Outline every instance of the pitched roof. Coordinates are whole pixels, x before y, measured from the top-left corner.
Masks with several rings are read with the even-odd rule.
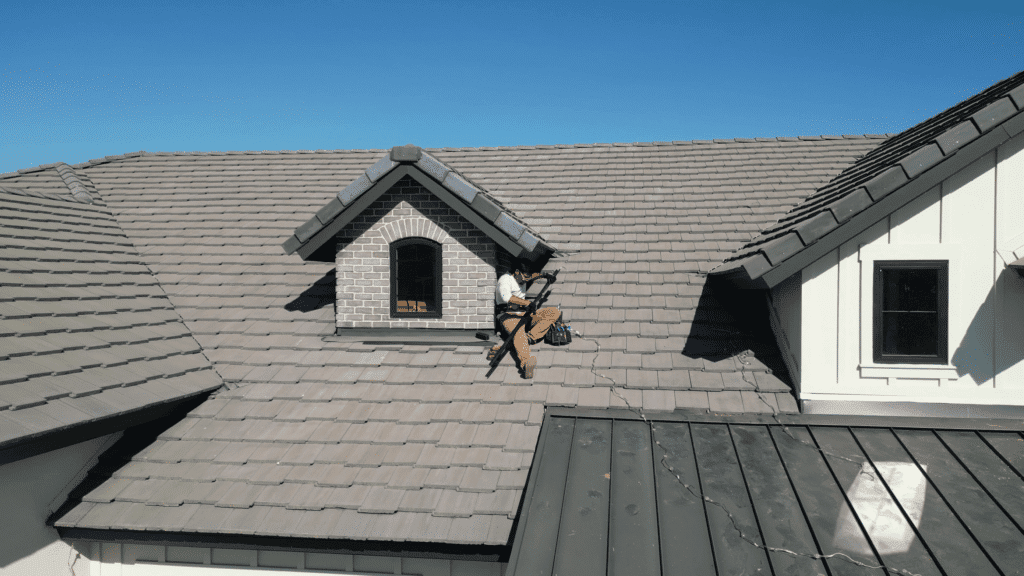
[[[349,223],[394,185],[406,177],[411,178],[426,188],[443,202],[483,232],[514,257],[530,257],[534,260],[557,252],[541,236],[485,190],[457,171],[414,145],[407,145],[393,148],[316,212],[314,216],[298,227],[282,246],[287,254],[298,253],[305,260],[334,261],[334,245],[329,243]],[[329,249],[320,251],[326,244]]]
[[[743,245],[713,272],[744,286],[772,287],[861,232],[1010,138],[1024,131],[1024,72],[1020,72],[935,116],[891,138],[845,169],[840,175],[805,198],[774,224],[765,228],[757,237]]]
[[[566,573],[658,575],[899,573],[904,574],[1021,574],[1020,558],[1024,557],[1024,428],[1019,421],[912,418],[782,416],[778,417],[657,415],[641,420],[630,412],[604,413],[558,410],[546,420],[507,572],[511,576]]]
[[[824,137],[613,145],[429,150],[430,155],[463,173],[567,253],[551,304],[561,306],[568,322],[583,336],[564,349],[540,348],[534,381],[522,381],[508,361],[489,380],[483,351],[479,347],[371,345],[334,338],[334,267],[284,255],[279,242],[384,154],[385,150],[198,154],[138,154],[75,166],[93,183],[230,389],[205,402],[56,523],[61,528],[255,533],[264,536],[399,540],[422,539],[463,544],[506,544],[531,461],[544,406],[641,406],[650,412],[689,408],[705,411],[795,412],[791,388],[768,369],[777,363],[777,350],[731,309],[735,295],[705,285],[705,272],[791,206],[883,141],[883,137]],[[161,504],[175,508],[180,524],[152,511]]]
[[[83,427],[116,418],[148,408],[167,404],[220,387],[221,381],[131,243],[102,204],[96,204],[69,167],[61,163],[45,174],[20,180],[21,188],[0,185],[0,225],[5,229],[0,252],[0,461],[32,455],[32,446],[53,448],[54,434],[72,431],[80,441]]]

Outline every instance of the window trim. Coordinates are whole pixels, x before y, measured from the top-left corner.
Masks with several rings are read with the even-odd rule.
[[[911,364],[935,366],[947,366],[949,361],[948,348],[949,320],[949,272],[950,268],[948,260],[874,260],[872,264],[873,273],[872,292],[872,359],[875,364]],[[937,351],[935,355],[905,355],[885,354],[882,349],[882,288],[883,270],[916,270],[939,270],[937,293]]]
[[[858,286],[859,348],[857,352],[859,378],[935,379],[955,381],[960,378],[958,369],[951,364],[878,364],[873,361],[873,261],[878,260],[947,260],[949,264],[948,291],[948,331],[947,352],[955,349],[954,339],[962,337],[966,327],[967,318],[961,304],[965,281],[961,272],[967,251],[963,245],[951,243],[889,244],[887,235],[883,235],[872,242],[860,245],[855,255],[860,268],[856,274],[861,278]]]
[[[442,273],[443,245],[431,239],[422,237],[407,237],[392,242],[389,246],[389,281],[390,319],[441,319],[443,315],[443,288]],[[434,294],[436,305],[436,310],[432,312],[397,312],[397,281],[398,277],[397,270],[398,259],[397,254],[398,249],[411,245],[420,245],[427,246],[433,249],[435,255],[433,264],[434,282]]]

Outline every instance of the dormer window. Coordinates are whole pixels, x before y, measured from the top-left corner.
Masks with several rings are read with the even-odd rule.
[[[396,241],[390,244],[390,314],[392,318],[440,318],[442,307],[442,245],[425,238],[412,237]]]

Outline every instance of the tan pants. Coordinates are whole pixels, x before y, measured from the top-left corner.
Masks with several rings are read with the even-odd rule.
[[[527,337],[537,341],[542,340],[555,321],[559,318],[561,312],[555,307],[544,307],[534,312],[528,321],[528,325],[518,331],[513,338],[513,345],[521,368],[526,359],[532,357]],[[521,316],[511,316],[502,322],[504,328],[507,333],[511,333],[520,320]]]

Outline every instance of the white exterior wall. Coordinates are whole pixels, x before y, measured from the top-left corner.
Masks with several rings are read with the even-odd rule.
[[[0,499],[0,576],[61,576],[65,575],[84,576],[89,575],[89,560],[83,557],[68,543],[61,540],[56,530],[45,524],[46,519],[64,503],[70,491],[82,481],[87,473],[96,463],[97,457],[121,436],[121,432],[84,442],[0,466],[0,485],[2,492]]]
[[[430,558],[411,558],[308,552],[152,545],[107,543],[93,542],[88,555],[93,559],[91,576],[295,576],[303,574],[335,574],[367,576],[392,575],[442,576],[503,576],[507,563],[465,561]]]
[[[938,404],[942,414],[967,416],[1015,414],[1008,406],[1024,407],[1024,279],[1005,265],[1024,255],[1024,134],[991,152],[802,271],[801,280],[800,398],[807,411],[853,413],[915,413],[897,402]],[[872,356],[873,264],[875,260],[949,260],[949,365],[874,365]]]

